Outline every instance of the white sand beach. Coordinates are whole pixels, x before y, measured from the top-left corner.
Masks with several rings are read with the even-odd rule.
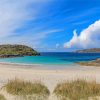
[[[91,67],[87,67],[83,66],[79,68],[65,69],[62,70],[58,69],[59,70],[55,69],[54,70],[44,69],[40,69],[35,67],[39,65],[33,65],[33,67],[29,67],[29,69],[27,64],[27,66],[23,65],[25,67],[22,67],[22,65],[6,64],[2,63],[4,64],[0,64],[0,88],[9,80],[17,78],[30,81],[40,81],[46,85],[50,91],[52,93],[54,89],[57,84],[58,83],[69,80],[73,80],[79,78],[84,78],[88,80],[97,80],[95,81],[100,82],[100,68]],[[9,95],[7,100],[13,100]],[[52,97],[50,97],[50,100],[52,100]],[[2,91],[1,92],[2,94]]]

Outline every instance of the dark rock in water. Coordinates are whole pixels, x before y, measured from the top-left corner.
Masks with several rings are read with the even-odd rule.
[[[30,56],[36,56],[41,54],[39,53],[33,49],[27,46],[23,45],[0,45],[0,58],[4,58],[15,57]]]

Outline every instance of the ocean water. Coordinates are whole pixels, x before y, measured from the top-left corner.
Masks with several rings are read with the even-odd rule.
[[[36,64],[51,65],[72,65],[76,63],[77,62],[84,61],[88,61],[93,60],[99,58],[100,58],[100,53],[75,53],[61,52],[55,52],[57,53],[53,52],[44,52],[46,53],[41,53],[41,56],[27,56],[23,57],[9,58],[0,58],[0,62],[12,63],[25,64]]]

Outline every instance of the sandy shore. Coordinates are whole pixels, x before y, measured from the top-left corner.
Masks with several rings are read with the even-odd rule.
[[[10,79],[18,78],[31,81],[40,81],[46,85],[49,89],[52,94],[52,92],[53,90],[57,84],[58,83],[69,80],[73,80],[79,78],[85,78],[89,80],[97,80],[95,81],[100,82],[100,68],[90,67],[83,67],[83,66],[79,68],[61,69],[63,70],[57,69],[59,70],[55,69],[54,70],[50,69],[52,70],[46,69],[40,69],[36,67],[39,65],[33,65],[33,68],[32,66],[28,68],[29,67],[24,65],[24,67],[21,66],[23,65],[16,65],[6,64],[2,63],[4,64],[0,64],[0,87],[1,87]],[[50,100],[52,100],[51,98],[50,96]],[[11,98],[8,100],[12,100]]]

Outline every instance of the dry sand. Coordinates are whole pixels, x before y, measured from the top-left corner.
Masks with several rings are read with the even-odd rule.
[[[68,69],[68,68],[60,70],[61,69],[43,69],[35,68],[39,65],[33,65],[33,68],[32,66],[28,68],[28,64],[27,66],[23,65],[24,66],[20,65],[6,64],[0,64],[0,87],[2,87],[10,78],[10,80],[13,79],[17,78],[30,81],[40,81],[46,85],[50,91],[52,93],[54,89],[57,84],[58,83],[69,80],[74,80],[78,78],[84,78],[88,80],[97,80],[95,81],[100,82],[100,68],[90,67],[83,67],[83,66],[79,68],[72,68]],[[6,95],[8,99],[6,100],[15,100],[13,99],[9,96],[8,95],[7,93]],[[51,95],[49,100],[55,100]],[[6,94],[2,92],[2,91],[0,92],[4,94]]]

